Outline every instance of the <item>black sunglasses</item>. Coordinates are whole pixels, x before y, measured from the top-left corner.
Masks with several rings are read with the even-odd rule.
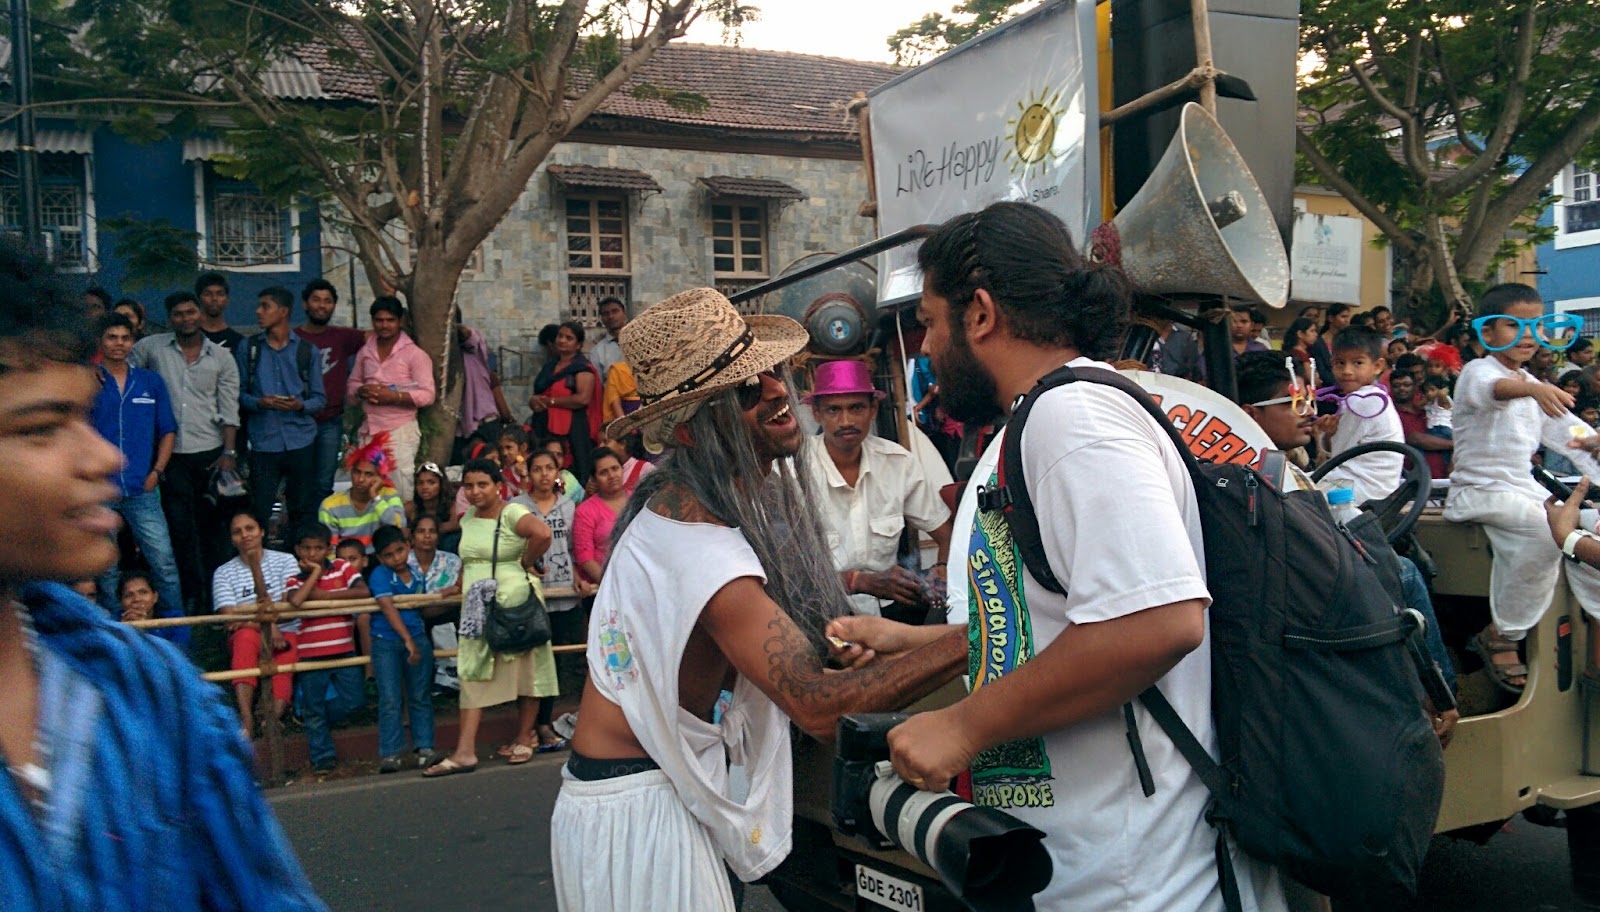
[[[761,402],[763,387],[762,378],[769,377],[781,383],[782,379],[778,368],[774,367],[748,378],[736,387],[737,402],[741,410],[747,411],[756,407]]]

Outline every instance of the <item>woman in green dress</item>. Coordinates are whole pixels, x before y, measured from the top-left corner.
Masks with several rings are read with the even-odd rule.
[[[474,584],[493,577],[496,583],[495,598],[502,605],[520,605],[531,593],[543,594],[534,567],[553,541],[550,528],[524,505],[502,500],[499,468],[489,460],[475,459],[464,466],[461,485],[471,508],[461,521],[461,543],[463,606],[459,629],[457,666],[460,679],[460,733],[455,753],[424,771],[423,776],[438,777],[473,771],[477,767],[476,740],[483,709],[516,700],[519,708],[518,740],[507,751],[510,764],[526,763],[535,753],[532,735],[539,697],[558,695],[554,656],[549,643],[524,653],[509,655],[492,653],[483,638],[481,598],[475,598]],[[498,562],[492,559],[498,534]]]

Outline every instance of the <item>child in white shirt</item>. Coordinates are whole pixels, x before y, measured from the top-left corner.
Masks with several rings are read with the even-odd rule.
[[[1324,451],[1333,457],[1352,448],[1376,441],[1404,443],[1404,433],[1392,400],[1375,381],[1387,368],[1382,338],[1375,332],[1362,327],[1349,327],[1335,335],[1332,347],[1332,363],[1335,382],[1344,400],[1337,414],[1318,419]],[[1385,497],[1401,486],[1404,457],[1398,453],[1377,452],[1359,456],[1333,469],[1323,479],[1330,484],[1343,480],[1353,483],[1356,504]]]
[[[1600,477],[1600,467],[1594,457],[1600,438],[1570,412],[1574,397],[1553,385],[1539,381],[1523,367],[1538,348],[1535,333],[1521,322],[1543,317],[1544,306],[1535,288],[1508,283],[1489,290],[1478,305],[1481,315],[1506,317],[1484,325],[1480,335],[1490,354],[1467,364],[1458,378],[1453,412],[1455,459],[1444,515],[1447,520],[1479,522],[1488,537],[1496,566],[1491,576],[1491,624],[1473,638],[1468,647],[1483,657],[1492,680],[1507,691],[1520,694],[1528,674],[1519,644],[1549,608],[1562,569],[1562,552],[1551,542],[1543,503],[1548,494],[1530,475],[1531,457],[1541,444],[1562,451],[1580,471],[1592,478]],[[1570,589],[1591,619],[1600,616],[1600,573],[1574,564],[1567,576]]]

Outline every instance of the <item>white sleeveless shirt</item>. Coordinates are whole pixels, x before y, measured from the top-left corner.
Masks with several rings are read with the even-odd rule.
[[[590,622],[587,655],[591,678],[598,692],[621,708],[637,740],[668,777],[679,799],[709,833],[735,875],[749,882],[773,870],[791,848],[792,766],[788,718],[759,688],[741,675],[736,682],[731,705],[717,726],[698,718],[680,707],[678,684],[680,665],[687,641],[709,599],[729,582],[747,576],[766,582],[762,565],[741,532],[724,526],[678,522],[643,508],[627,529],[610,557]],[[728,798],[728,764],[742,765],[748,771],[750,790],[742,804]]]

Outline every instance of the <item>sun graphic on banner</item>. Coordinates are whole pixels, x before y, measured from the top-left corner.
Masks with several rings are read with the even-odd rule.
[[[1043,172],[1047,168],[1054,144],[1058,121],[1062,115],[1059,105],[1061,93],[1060,89],[1053,91],[1043,91],[1017,104],[1018,114],[1006,122],[1013,141],[1012,147],[1007,149],[1005,155],[1013,174],[1025,176],[1033,169]]]

